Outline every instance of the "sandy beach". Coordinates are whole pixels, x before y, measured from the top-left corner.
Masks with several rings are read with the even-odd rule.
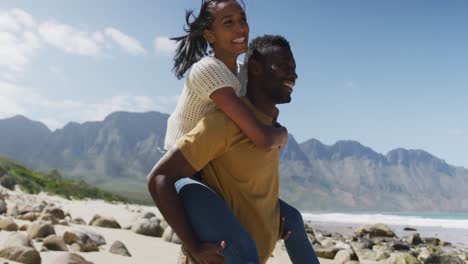
[[[99,247],[99,251],[93,252],[76,252],[87,260],[96,263],[126,264],[130,263],[143,264],[171,264],[176,263],[180,248],[178,244],[167,242],[160,238],[137,234],[130,230],[124,229],[116,229],[70,223],[69,225],[54,225],[56,234],[62,236],[66,231],[76,227],[84,228],[99,234],[105,238],[106,244]],[[59,197],[45,194],[33,195],[10,191],[9,196],[6,200],[7,204],[12,203],[20,204],[24,202],[39,202],[43,201],[61,208],[73,218],[81,217],[88,224],[95,214],[108,217],[112,217],[123,227],[130,226],[136,217],[144,212],[152,212],[157,216],[161,216],[156,207],[119,203],[111,203],[99,200],[69,200]],[[359,225],[355,224],[340,224],[308,221],[308,224],[315,229],[336,232],[349,236]],[[283,241],[279,241],[273,254],[268,263],[273,264],[287,264],[291,263],[284,247]],[[130,253],[131,257],[113,254],[109,252],[110,245],[117,240],[122,241]],[[432,236],[437,235],[448,242],[453,234],[440,229],[424,228],[417,231]],[[40,252],[42,263],[52,263],[63,252],[53,251]],[[0,244],[11,233],[7,231],[0,231]],[[32,224],[28,221],[14,219],[18,226]],[[398,236],[405,235],[401,227],[394,227]],[[332,260],[320,259],[321,264],[336,263]],[[34,240],[35,249],[41,249],[41,242]],[[367,264],[378,263],[375,261],[364,261],[359,262]],[[466,245],[459,242],[462,248]],[[27,231],[19,231],[25,234]]]

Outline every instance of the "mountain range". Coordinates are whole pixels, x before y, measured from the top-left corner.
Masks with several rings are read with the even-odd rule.
[[[355,141],[343,140],[327,146],[314,138],[299,144],[290,134],[288,143],[281,152],[280,172],[281,198],[305,211],[400,212],[467,212],[468,203],[468,170],[462,167],[453,166],[423,150],[413,150],[397,148],[383,155]],[[0,155],[7,156],[35,169],[44,171],[57,169],[70,178],[81,180],[140,202],[150,202],[145,183],[146,175],[154,164],[160,159],[168,115],[156,112],[139,113],[113,112],[102,121],[79,123],[72,122],[60,129],[52,131],[42,123],[20,116],[0,120]]]

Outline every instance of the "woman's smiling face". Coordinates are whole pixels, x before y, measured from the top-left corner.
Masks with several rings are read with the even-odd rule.
[[[223,56],[228,55],[237,56],[246,52],[248,47],[249,27],[244,10],[242,8],[237,1],[231,0],[219,3],[216,7],[214,13],[214,20],[211,29],[205,30],[204,35],[207,40],[213,47],[215,54]]]

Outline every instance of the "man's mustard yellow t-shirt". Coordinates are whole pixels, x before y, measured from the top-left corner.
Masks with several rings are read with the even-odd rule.
[[[279,191],[279,179],[278,175],[279,155],[279,149],[268,150],[257,148],[249,138],[219,109],[206,115],[196,126],[193,130],[178,140],[176,145],[193,168],[197,171],[201,170],[203,181],[224,198],[227,204],[255,241],[261,262],[265,264],[272,252],[278,239],[280,216],[278,199]],[[242,99],[262,123],[272,125],[272,118],[257,110],[246,98]]]

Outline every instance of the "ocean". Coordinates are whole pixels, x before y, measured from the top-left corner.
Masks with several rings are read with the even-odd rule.
[[[437,237],[442,240],[461,245],[468,246],[468,213],[425,213],[421,214],[413,213],[358,213],[354,214],[346,213],[303,213],[304,221],[328,229],[337,230],[343,233],[351,234],[354,229],[361,225],[368,224],[384,223],[391,227],[396,234],[400,237],[410,233],[403,229],[409,227],[413,228],[424,237]]]

